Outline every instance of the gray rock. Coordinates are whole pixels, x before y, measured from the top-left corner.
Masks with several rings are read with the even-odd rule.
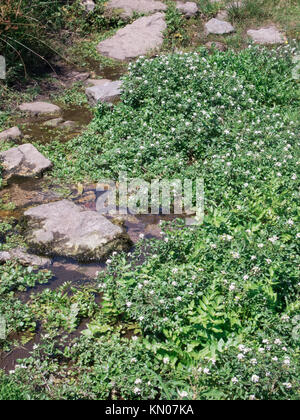
[[[139,13],[147,14],[161,11],[165,11],[167,9],[167,5],[157,0],[110,0],[106,6],[108,10],[121,10],[120,16],[125,18],[133,16],[134,12]]]
[[[63,118],[55,118],[57,119],[52,119],[43,123],[44,126],[53,127],[57,127],[63,122]]]
[[[102,260],[113,251],[128,250],[131,245],[130,237],[120,227],[113,224],[103,216],[94,211],[86,210],[70,201],[66,200],[62,200],[57,202],[43,205],[29,209],[24,214],[25,238],[27,242],[33,251],[43,255],[70,257],[80,261],[98,261]]]
[[[176,6],[177,9],[181,12],[187,17],[192,17],[196,15],[198,11],[198,7],[196,3],[194,2],[186,2],[186,3],[179,1],[177,1]]]
[[[285,36],[281,33],[279,31],[276,27],[272,26],[265,28],[261,28],[257,30],[249,30],[247,31],[247,35],[251,37],[254,42],[260,44],[281,44],[285,42]]]
[[[22,134],[18,127],[14,127],[0,133],[0,141],[15,140],[22,136]]]
[[[29,113],[35,115],[51,114],[52,115],[59,114],[61,113],[61,109],[57,106],[50,103],[44,102],[33,102],[31,103],[24,103],[19,106],[18,109],[23,112]]]
[[[230,33],[235,31],[234,27],[228,22],[220,20],[213,18],[205,24],[205,26],[207,34],[225,34]]]
[[[0,263],[4,263],[10,261],[14,261],[24,266],[45,267],[50,266],[52,261],[48,258],[38,256],[28,253],[25,249],[21,248],[14,248],[16,249],[12,249],[7,252],[0,252]]]
[[[97,48],[100,54],[119,60],[123,60],[135,58],[161,46],[163,42],[163,32],[166,28],[166,24],[163,13],[157,13],[150,16],[140,18],[131,24],[117,31],[117,33],[112,37],[100,43]]]
[[[6,180],[8,180],[14,176],[29,177],[33,177],[41,174],[52,166],[52,163],[41,154],[35,147],[30,144],[25,144],[18,147],[12,148],[5,152],[0,153],[0,161],[3,167],[3,175]]]
[[[95,8],[95,4],[93,0],[81,0],[81,4],[84,8],[87,13],[93,12]]]
[[[86,93],[88,101],[91,106],[96,106],[98,102],[112,103],[120,98],[121,93],[122,81],[109,81],[101,85],[91,87],[86,89]]]

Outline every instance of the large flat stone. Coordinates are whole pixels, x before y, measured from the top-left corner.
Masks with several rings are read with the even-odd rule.
[[[94,211],[86,210],[70,201],[66,200],[62,200],[57,202],[43,205],[29,209],[24,214],[25,239],[32,250],[37,253],[44,255],[70,257],[80,261],[98,261],[102,260],[113,251],[128,250],[131,244],[130,238],[120,227],[113,224],[103,216]]]
[[[107,4],[107,9],[112,10],[116,10],[120,11],[120,15],[123,17],[132,17],[134,13],[141,13],[146,14],[153,13],[161,11],[165,11],[167,9],[167,5],[157,0],[110,0]]]
[[[48,114],[53,115],[62,113],[61,112],[61,108],[53,104],[45,102],[33,102],[31,103],[24,103],[19,106],[18,109],[23,112],[29,113],[35,115],[41,115]]]
[[[248,30],[247,33],[248,36],[251,37],[254,42],[260,44],[281,44],[285,42],[285,36],[281,33],[279,31],[276,27],[272,26],[265,28],[261,28],[257,30]]]
[[[108,82],[93,86],[86,89],[86,93],[88,101],[91,106],[96,106],[98,102],[108,103],[112,103],[119,99],[121,94],[122,81],[106,81]]]
[[[235,31],[234,27],[228,22],[213,18],[205,24],[205,27],[207,34],[221,34],[219,35],[230,33]]]
[[[163,32],[166,28],[166,24],[163,13],[156,13],[153,15],[140,18],[131,24],[117,31],[117,33],[112,37],[100,43],[97,48],[99,53],[114,59],[121,60],[132,59],[145,54],[161,46],[163,42]]]
[[[12,148],[5,152],[0,153],[0,161],[3,167],[3,174],[4,178],[8,180],[14,176],[29,177],[33,177],[42,174],[45,170],[49,169],[52,165],[51,161],[45,158],[35,147],[30,144],[25,144],[18,147]]]
[[[0,133],[0,141],[15,140],[22,136],[22,134],[18,127],[13,127]]]

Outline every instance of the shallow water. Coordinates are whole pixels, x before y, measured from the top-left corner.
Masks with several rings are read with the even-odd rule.
[[[85,127],[91,122],[93,116],[91,111],[87,107],[71,105],[62,109],[62,114],[59,116],[65,121],[73,121],[77,124],[73,127],[64,128],[62,127],[51,127],[43,125],[45,122],[58,117],[41,116],[39,117],[33,117],[19,120],[18,123],[22,125],[22,132],[27,142],[36,142],[44,144],[51,143],[57,137],[62,143],[70,140],[80,134]]]

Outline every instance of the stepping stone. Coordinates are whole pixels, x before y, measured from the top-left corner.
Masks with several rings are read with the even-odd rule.
[[[120,11],[120,15],[125,18],[132,17],[134,13],[139,13],[146,14],[158,12],[167,10],[167,5],[157,0],[110,0],[106,6],[108,10],[115,10]]]
[[[33,145],[29,144],[25,144],[18,147],[12,148],[7,151],[0,153],[0,161],[3,167],[3,175],[6,180],[8,180],[15,176],[26,177],[32,177],[37,176],[41,174],[52,166],[51,161],[45,158]]]
[[[260,44],[281,44],[285,42],[285,36],[281,33],[279,31],[276,27],[272,26],[265,28],[261,28],[257,30],[249,30],[247,31],[247,35],[251,37],[254,42]]]
[[[228,22],[220,20],[213,18],[205,24],[205,26],[207,34],[221,34],[219,35],[230,33],[235,31],[234,27]]]
[[[21,137],[22,135],[22,134],[18,127],[14,127],[0,133],[0,141],[15,140]]]
[[[145,54],[161,46],[163,42],[163,33],[167,26],[164,17],[166,16],[162,13],[157,13],[147,17],[141,17],[134,22],[121,29],[112,37],[99,43],[98,48],[99,53],[114,59],[123,60],[132,59]]]
[[[198,11],[198,7],[196,3],[194,2],[186,2],[186,3],[179,1],[177,1],[176,6],[177,9],[181,12],[187,17],[192,17],[196,15]]]
[[[61,109],[57,106],[50,103],[44,102],[33,102],[31,103],[24,103],[18,107],[19,110],[23,112],[29,113],[34,115],[59,114],[61,113]]]
[[[96,5],[95,4],[93,0],[81,0],[81,4],[87,13],[93,12],[95,8]]]
[[[122,81],[107,81],[107,83],[103,83],[86,89],[86,93],[89,103],[92,107],[96,106],[98,102],[107,103],[112,103],[119,99],[121,94]]]
[[[93,261],[100,261],[107,257],[111,252],[116,251],[128,250],[132,244],[131,240],[121,227],[115,225],[99,213],[82,208],[67,200],[63,200],[57,202],[43,205],[29,209],[24,214],[25,239],[33,251],[39,254],[51,256],[59,256],[71,258],[84,262]]]
[[[46,267],[51,265],[51,260],[48,258],[38,256],[28,253],[25,249],[21,248],[16,248],[5,252],[0,252],[0,263],[5,263],[9,261],[14,261],[24,266]]]
[[[63,122],[63,118],[55,118],[57,119],[52,119],[43,123],[44,126],[53,127],[57,127]]]

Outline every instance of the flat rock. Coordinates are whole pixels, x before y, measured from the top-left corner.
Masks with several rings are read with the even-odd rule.
[[[139,18],[134,22],[121,29],[112,37],[99,43],[98,48],[99,53],[114,59],[121,60],[132,59],[145,54],[161,46],[163,42],[163,31],[167,28],[163,13],[155,13],[154,15]]]
[[[167,9],[167,5],[157,0],[110,0],[105,7],[109,10],[115,10],[120,11],[121,17],[132,17],[134,13],[139,13],[146,14],[153,13],[161,11],[165,11]]]
[[[18,127],[13,127],[9,129],[1,132],[0,135],[0,141],[15,140],[21,137],[22,135],[22,134]]]
[[[179,1],[177,1],[176,4],[176,8],[187,17],[192,17],[196,15],[198,11],[198,7],[196,3],[194,2],[186,2],[186,3]]]
[[[47,121],[43,123],[44,126],[53,127],[57,127],[63,122],[63,118],[54,118],[56,119],[52,119]]]
[[[132,243],[129,237],[120,227],[113,224],[103,216],[94,211],[86,210],[70,201],[66,200],[62,200],[57,202],[43,205],[29,209],[24,214],[25,239],[32,250],[41,255],[70,257],[82,262],[93,261],[98,261],[102,260],[113,251],[128,250]]]
[[[21,248],[16,248],[10,250],[6,252],[0,252],[0,263],[4,263],[10,261],[14,261],[24,266],[46,267],[51,265],[51,260],[48,258],[42,257],[32,254],[28,253],[25,249]]]
[[[53,114],[57,114],[61,113],[61,109],[57,106],[53,104],[45,102],[34,102],[30,103],[24,103],[19,106],[18,109],[23,112],[29,113],[34,115]]]
[[[234,27],[228,22],[216,19],[217,18],[213,18],[205,24],[206,32],[209,34],[225,34],[230,33],[235,31]]]
[[[261,28],[257,30],[249,30],[247,31],[247,35],[251,37],[254,42],[260,44],[281,44],[285,42],[285,37],[276,27],[272,26],[264,28]]]
[[[29,144],[26,144],[13,148],[12,148],[7,151],[0,153],[0,161],[3,167],[3,174],[4,178],[8,180],[14,176],[29,177],[33,177],[41,174],[52,166],[52,163],[41,154],[33,145]]]
[[[86,89],[86,93],[88,101],[91,106],[96,106],[98,102],[108,103],[112,103],[120,98],[121,93],[122,81],[109,81],[106,83],[100,84]]]

